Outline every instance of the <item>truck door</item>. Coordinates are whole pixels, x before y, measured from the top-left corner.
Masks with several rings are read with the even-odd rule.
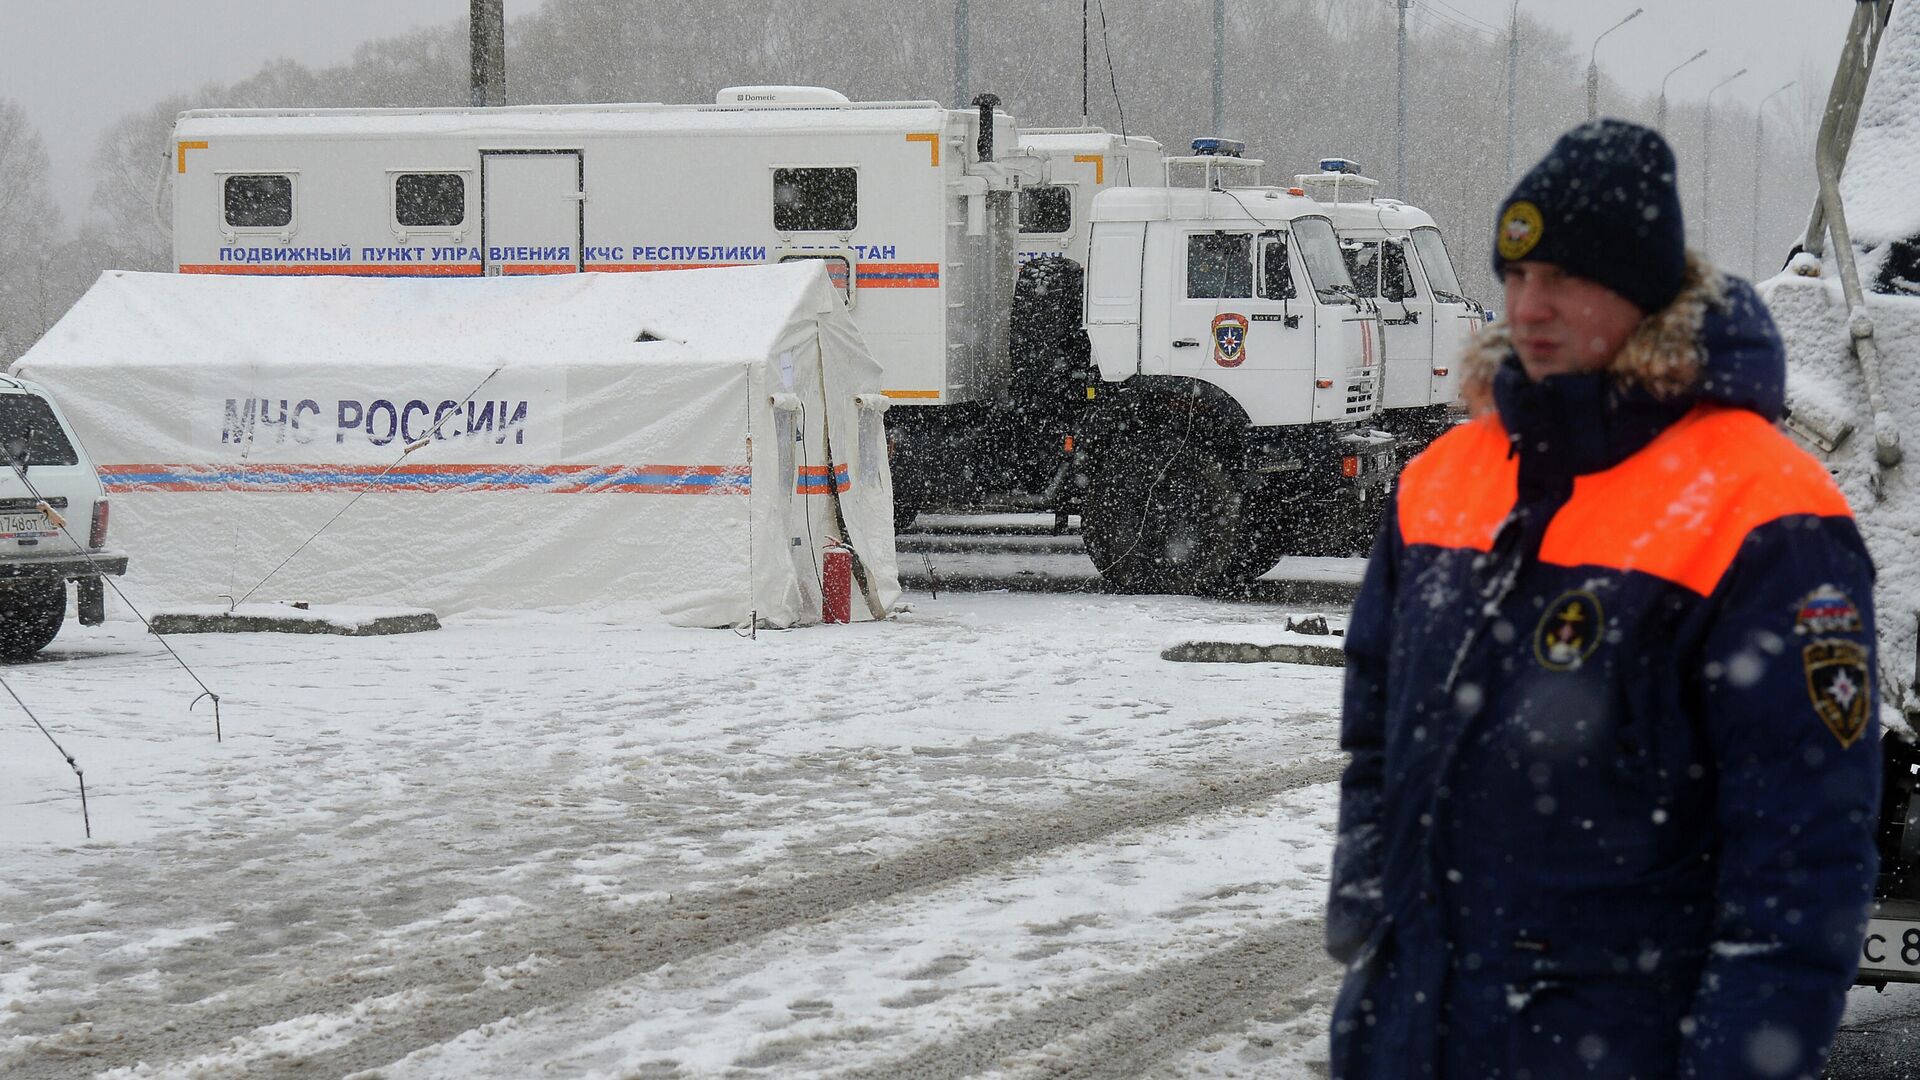
[[[1209,230],[1185,234],[1185,291],[1175,300],[1172,324],[1172,373],[1202,379],[1230,392],[1257,426],[1302,422],[1310,415],[1310,386],[1315,358],[1311,312],[1287,293],[1293,282],[1285,234],[1276,230],[1246,231]],[[1265,273],[1267,260],[1273,261],[1273,273]]]
[[[1428,292],[1418,287],[1409,268],[1407,253],[1397,240],[1342,241],[1342,250],[1360,296],[1375,299],[1380,312],[1385,369],[1384,409],[1425,407],[1429,403],[1434,341],[1434,317]]]
[[[1438,228],[1422,227],[1412,230],[1411,239],[1421,276],[1425,281],[1434,306],[1434,341],[1430,401],[1434,404],[1450,404],[1458,399],[1460,361],[1473,336],[1483,324],[1482,309],[1463,294]]]
[[[576,272],[582,269],[584,215],[582,154],[571,150],[482,151],[482,245],[485,250],[484,272],[487,276]]]
[[[1403,241],[1390,239],[1381,243],[1379,297],[1387,367],[1387,386],[1383,408],[1424,406],[1429,403],[1436,326],[1431,294],[1417,284],[1409,264],[1409,255]],[[1404,371],[1404,393],[1396,393],[1395,372]]]
[[[1264,357],[1277,376],[1263,385],[1263,392],[1270,400],[1269,423],[1292,424],[1312,421],[1312,383],[1315,368],[1317,338],[1311,293],[1302,299],[1286,231],[1270,230],[1259,234],[1255,242],[1256,284],[1247,345],[1252,356]]]

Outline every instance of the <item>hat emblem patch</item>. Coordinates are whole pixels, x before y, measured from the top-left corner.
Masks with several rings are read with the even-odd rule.
[[[1537,246],[1542,236],[1544,220],[1540,209],[1529,201],[1521,200],[1512,204],[1502,216],[1497,241],[1499,253],[1502,259],[1510,261],[1522,259]]]

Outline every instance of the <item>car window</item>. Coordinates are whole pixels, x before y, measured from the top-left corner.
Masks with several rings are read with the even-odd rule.
[[[1359,296],[1371,297],[1380,295],[1380,243],[1371,241],[1342,241],[1341,250],[1354,286]]]
[[[1253,296],[1252,236],[1248,234],[1216,232],[1190,235],[1187,259],[1187,297],[1192,298],[1240,298]]]
[[[78,463],[77,452],[65,435],[47,402],[34,394],[10,393],[0,395],[0,453],[11,459],[16,452],[24,452],[26,465],[74,465]]]
[[[1380,296],[1388,301],[1403,301],[1416,298],[1418,294],[1409,269],[1406,253],[1398,242],[1386,242],[1381,249],[1380,271],[1381,275]]]

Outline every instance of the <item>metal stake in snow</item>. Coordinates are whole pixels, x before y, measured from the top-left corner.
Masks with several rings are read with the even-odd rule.
[[[91,839],[90,819],[84,782],[84,773],[74,757],[65,750],[38,719],[32,711],[4,679],[0,679],[0,684],[17,703],[55,748],[75,774],[78,781],[83,814],[83,825],[86,837]]]
[[[155,637],[174,660],[200,687],[203,692],[189,706],[190,712],[201,698],[209,698],[213,701],[216,736],[216,742],[223,741],[222,736],[219,709],[219,695],[211,690],[179,655],[163,635],[154,632],[150,622],[113,579],[111,575],[99,572],[89,549],[80,543],[67,528],[65,520],[53,511],[49,503],[38,491],[29,478],[22,461],[10,459],[9,463],[18,477],[37,501],[42,514],[64,534],[73,546],[96,572],[95,576],[109,587]]]

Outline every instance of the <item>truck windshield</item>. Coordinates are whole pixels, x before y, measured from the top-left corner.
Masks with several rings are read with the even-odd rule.
[[[16,452],[23,452],[25,465],[75,465],[79,459],[45,400],[31,393],[0,393],[0,475],[11,475],[9,466]]]
[[[1291,225],[1317,296],[1322,302],[1337,303],[1353,298],[1356,293],[1332,225],[1325,218],[1297,218]]]
[[[1411,235],[1414,246],[1434,294],[1438,299],[1458,302],[1466,300],[1441,236],[1437,228],[1421,227],[1412,230]]]

